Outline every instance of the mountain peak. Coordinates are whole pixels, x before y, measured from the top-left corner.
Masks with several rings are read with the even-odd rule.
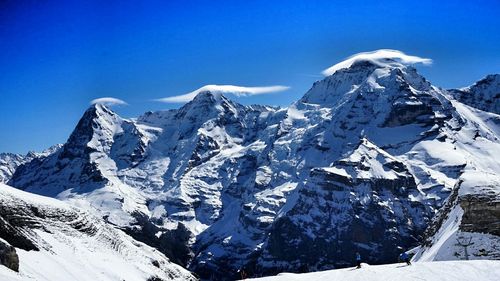
[[[242,106],[232,101],[223,95],[222,91],[212,90],[203,90],[196,94],[196,96],[189,102],[179,109],[178,116],[191,116],[204,117],[212,116],[213,113],[217,114],[221,112],[229,111],[233,112],[237,110],[235,108]]]
[[[310,90],[304,96],[301,101],[305,103],[318,104],[326,106],[332,106],[360,92],[373,94],[385,92],[391,95],[395,95],[401,92],[401,89],[414,89],[418,91],[427,91],[431,88],[431,84],[423,77],[417,73],[416,69],[410,65],[402,62],[412,61],[408,59],[385,57],[379,57],[375,59],[366,58],[366,55],[349,59],[336,65],[329,69],[325,70],[324,74],[333,73],[319,81],[315,82]]]
[[[247,96],[270,93],[283,91],[289,89],[289,87],[277,85],[273,86],[251,87],[240,86],[230,85],[206,85],[198,89],[183,95],[174,96],[158,99],[158,101],[169,103],[183,103],[191,101],[197,96],[201,93],[207,94],[207,92],[213,94],[211,95],[230,94],[239,97],[243,96]]]
[[[233,102],[227,98],[220,92],[216,91],[205,90],[196,94],[194,98],[179,109],[180,112],[186,111],[190,111],[194,110],[196,111],[203,110],[201,111],[210,110],[216,108],[220,108],[221,105],[226,104],[232,104]]]
[[[191,102],[196,103],[210,103],[212,104],[219,103],[223,100],[227,100],[227,98],[223,96],[221,92],[208,90],[205,90],[201,91],[195,96]]]
[[[85,112],[84,115],[84,117],[87,112],[92,115],[99,114],[97,115],[105,114],[116,115],[116,113],[105,105],[100,103],[96,103],[90,105]]]
[[[111,138],[115,131],[119,130],[122,119],[113,111],[102,104],[97,103],[91,105],[84,113],[69,138],[64,148],[64,153],[74,156],[79,155],[80,151],[89,145],[96,134],[99,135],[103,134]],[[93,142],[91,146],[95,146],[95,142]],[[108,133],[103,133],[105,131]]]
[[[106,123],[116,123],[120,118],[116,113],[104,105],[96,103],[91,105],[84,113],[80,119],[74,131],[70,137],[74,135],[79,135],[77,136],[86,135],[92,135],[94,130],[104,127]]]
[[[388,49],[381,49],[376,51],[359,53],[352,56],[343,61],[336,64],[323,71],[324,76],[329,76],[340,70],[358,66],[364,64],[365,66],[368,64],[376,66],[382,68],[399,68],[418,63],[427,64],[431,64],[432,60],[427,58],[423,58],[416,56],[407,55],[400,51]]]

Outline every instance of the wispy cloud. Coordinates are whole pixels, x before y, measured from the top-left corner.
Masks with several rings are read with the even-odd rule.
[[[286,86],[275,86],[253,87],[248,87],[229,85],[206,85],[194,91],[190,92],[186,94],[158,99],[156,101],[168,103],[183,103],[191,101],[195,96],[201,92],[209,91],[213,93],[227,94],[231,94],[238,97],[245,96],[250,96],[257,95],[266,94],[284,91],[290,88]]]
[[[319,74],[302,73],[298,73],[295,75],[299,76],[310,77],[317,78],[321,78],[324,76]]]
[[[359,53],[349,57],[349,58],[326,69],[321,73],[326,76],[331,75],[337,71],[341,69],[348,68],[353,64],[359,61],[369,61],[377,65],[384,66],[393,66],[408,65],[420,63],[427,65],[432,63],[432,59],[415,56],[407,55],[401,51],[388,49],[375,50],[377,51]]]
[[[126,102],[120,99],[115,98],[111,97],[101,97],[103,98],[98,98],[91,101],[90,103],[91,105],[96,104],[102,104],[107,106],[122,105],[128,105]]]

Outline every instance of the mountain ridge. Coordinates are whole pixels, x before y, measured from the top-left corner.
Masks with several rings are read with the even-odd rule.
[[[424,230],[446,202],[462,176],[473,175],[472,170],[491,172],[500,171],[500,165],[493,155],[500,150],[498,141],[500,116],[468,107],[451,98],[452,94],[432,85],[410,65],[380,65],[365,61],[358,61],[317,82],[299,101],[286,108],[240,105],[221,94],[202,91],[190,102],[175,110],[146,113],[135,119],[123,119],[103,105],[94,105],[87,110],[66,143],[57,151],[35,162],[23,163],[14,173],[8,183],[16,188],[57,198],[87,209],[136,238],[161,250],[172,260],[207,278],[215,274],[220,278],[233,278],[237,269],[244,267],[255,274],[271,274],[284,270],[298,270],[305,267],[316,270],[347,266],[355,251],[360,251],[372,264],[396,261],[399,252],[424,242]],[[487,160],[484,164],[477,161],[483,155]],[[475,193],[482,194],[487,190],[478,188]],[[435,228],[439,230],[442,222],[435,222]],[[463,187],[464,196],[472,192]],[[460,208],[455,201],[453,208]]]

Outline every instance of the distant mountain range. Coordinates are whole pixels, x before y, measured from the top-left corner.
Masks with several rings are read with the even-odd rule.
[[[65,144],[56,146],[42,153],[25,155],[0,154],[0,180],[9,185],[27,192],[56,198],[103,221],[97,225],[108,231],[123,230],[127,235],[118,235],[115,239],[135,239],[155,248],[169,259],[204,278],[235,279],[237,270],[243,268],[253,276],[271,275],[283,271],[310,271],[351,266],[355,252],[360,252],[366,263],[377,264],[395,262],[400,252],[412,249],[417,260],[450,260],[463,258],[462,248],[456,245],[456,237],[471,236],[476,242],[470,253],[475,258],[500,259],[500,245],[500,75],[491,75],[465,89],[445,90],[433,85],[418,73],[415,68],[392,58],[373,60],[359,58],[313,85],[301,99],[286,108],[241,105],[214,91],[202,91],[193,100],[176,110],[150,112],[133,119],[122,118],[104,105],[96,104],[88,108]],[[15,247],[16,241],[4,235],[6,226],[0,223],[0,237]],[[2,185],[2,195],[14,191]],[[5,220],[8,213],[3,206],[1,218]],[[70,220],[51,216],[49,220]]]

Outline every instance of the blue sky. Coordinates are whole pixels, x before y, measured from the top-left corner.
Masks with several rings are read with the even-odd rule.
[[[286,106],[303,95],[315,80],[321,79],[321,71],[355,53],[385,48],[397,49],[410,54],[434,59],[433,66],[419,67],[420,72],[436,85],[448,88],[466,86],[490,73],[500,73],[500,1],[246,1],[23,1],[7,0],[0,2],[0,151],[24,153],[30,150],[41,150],[53,144],[65,142],[80,117],[93,99],[109,96],[125,100],[130,105],[113,108],[123,117],[135,117],[146,111],[179,107],[181,105],[159,103],[151,100],[188,93],[206,84],[226,84],[248,86],[286,85],[292,88],[284,92],[234,99],[245,104],[255,103]]]

